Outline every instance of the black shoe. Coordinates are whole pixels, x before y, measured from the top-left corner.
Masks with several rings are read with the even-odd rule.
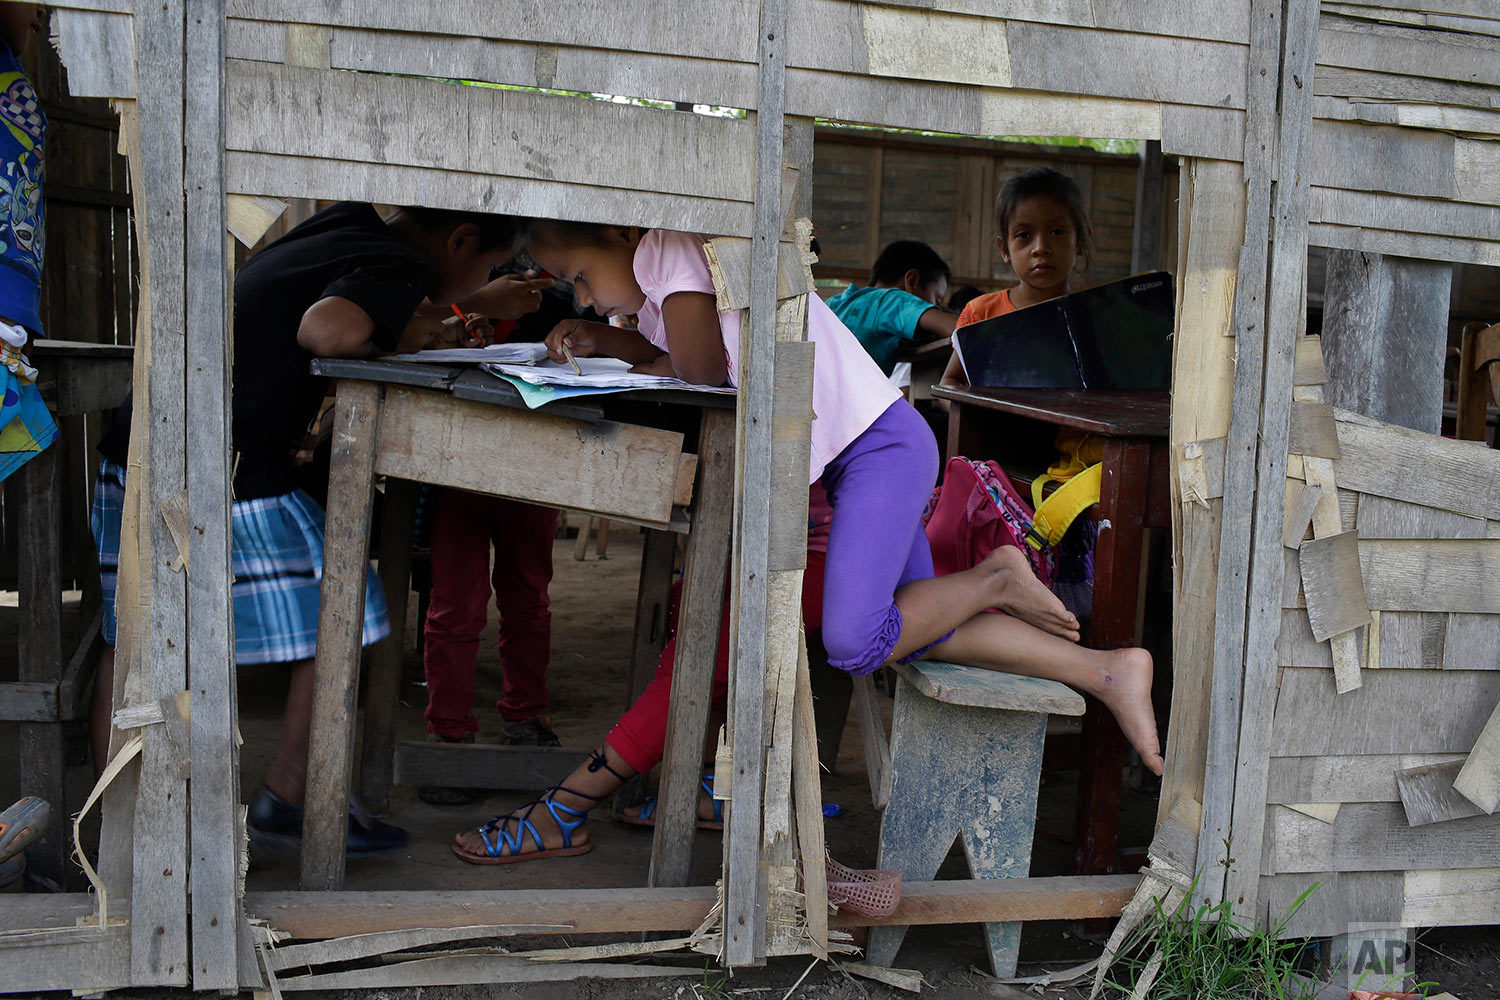
[[[481,791],[471,788],[444,786],[423,786],[418,788],[418,796],[424,803],[440,806],[454,806],[471,804],[479,799]],[[433,733],[429,733],[427,738],[428,742],[455,744],[473,744],[476,740],[472,733],[459,737],[448,737]]]
[[[518,722],[502,721],[502,736],[500,740],[501,745],[551,747],[561,746],[560,740],[550,728],[550,719],[543,716],[533,716]]]
[[[249,808],[247,816],[247,830],[252,847],[258,850],[271,852],[299,850],[302,837],[303,809],[288,802],[262,785]],[[410,838],[406,830],[375,819],[357,802],[351,802],[346,843],[346,857],[357,857],[377,855],[404,847]]]

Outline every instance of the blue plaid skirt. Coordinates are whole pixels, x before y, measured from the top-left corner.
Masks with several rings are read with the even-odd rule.
[[[294,662],[315,656],[323,557],[325,511],[305,493],[299,490],[279,496],[236,502],[232,505],[232,554],[235,654],[237,664]],[[91,523],[99,554],[104,607],[103,637],[113,646],[116,633],[115,601],[126,469],[106,459],[101,462],[93,499]],[[383,593],[376,575],[367,573],[362,644],[369,645],[390,633]]]

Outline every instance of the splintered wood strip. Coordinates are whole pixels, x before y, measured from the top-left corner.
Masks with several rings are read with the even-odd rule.
[[[705,249],[714,282],[718,311],[725,312],[748,308],[750,293],[750,261],[754,241],[741,237],[720,237],[706,242]],[[784,300],[813,291],[811,274],[801,248],[793,242],[783,241],[778,246],[778,300]]]
[[[267,949],[266,964],[271,971],[357,960],[435,944],[527,934],[550,934],[574,930],[572,923],[551,923],[547,924],[503,924],[445,928],[418,928],[368,933]]]
[[[1400,803],[1357,803],[1344,805],[1334,823],[1326,823],[1283,807],[1269,806],[1267,845],[1268,868],[1275,873],[1465,868],[1500,865],[1500,818],[1480,816],[1417,827],[1409,826]]]
[[[62,62],[67,68],[67,90],[70,97],[133,98],[136,94],[136,78],[134,24],[128,5],[123,12],[105,10],[100,3],[97,10],[54,8],[50,22],[50,28]]]
[[[1288,447],[1292,453],[1324,458],[1337,459],[1340,454],[1336,427],[1332,407],[1324,402],[1298,401],[1292,405],[1290,421]]]
[[[1498,703],[1476,740],[1462,768],[1454,781],[1454,788],[1486,814],[1493,814],[1500,805],[1500,705]]]
[[[1312,518],[1315,538],[1332,536],[1344,530],[1338,502],[1338,491],[1334,476],[1334,463],[1330,459],[1308,456],[1303,459],[1306,481],[1321,488],[1322,492]],[[1332,661],[1340,693],[1357,688],[1360,684],[1360,640],[1358,634],[1346,632],[1332,637],[1330,641]],[[1312,392],[1321,394],[1321,387],[1309,387]]]
[[[1395,773],[1395,780],[1408,823],[1412,827],[1481,815],[1483,811],[1453,787],[1462,765],[1461,760],[1447,763],[1400,770]]]
[[[1440,260],[1489,266],[1500,266],[1500,242],[1459,237],[1366,228],[1355,224],[1312,223],[1308,225],[1309,243],[1313,246],[1352,250],[1429,260]]]
[[[826,848],[821,786],[814,716],[814,708],[805,636],[799,633],[799,647],[794,712],[793,751],[793,787],[806,925],[813,955],[826,960],[828,956],[828,902],[825,854]]]
[[[1309,540],[1300,547],[1300,569],[1314,638],[1321,641],[1369,623],[1371,618],[1361,574],[1360,557],[1356,532],[1344,532],[1340,534]]]
[[[1394,777],[1398,771],[1456,762],[1462,764],[1463,754],[1363,754],[1350,756],[1337,755],[1271,758],[1267,796],[1268,803],[1283,804],[1310,802],[1392,802],[1400,800]]]
[[[279,987],[284,991],[387,988],[530,982],[554,982],[581,979],[621,979],[700,975],[702,970],[689,967],[599,963],[538,963],[508,956],[457,955],[424,959],[364,969],[279,979]]]
[[[1283,535],[1283,545],[1288,548],[1296,549],[1300,546],[1309,529],[1313,511],[1319,503],[1322,493],[1321,487],[1309,486],[1302,481],[1288,478],[1286,484],[1285,513]]]
[[[1360,690],[1335,697],[1333,679],[1325,669],[1284,668],[1270,750],[1272,756],[1302,757],[1335,754],[1469,753],[1500,696],[1500,671],[1425,671],[1384,669],[1370,672]],[[1442,712],[1418,712],[1420,706],[1443,706]]]

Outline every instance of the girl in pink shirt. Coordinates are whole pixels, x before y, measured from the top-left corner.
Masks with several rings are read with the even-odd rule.
[[[810,483],[821,480],[834,513],[828,536],[823,589],[823,639],[831,665],[862,675],[895,660],[933,658],[1062,681],[1104,700],[1150,768],[1160,774],[1162,762],[1150,699],[1152,659],[1143,649],[1101,651],[1079,646],[1078,621],[1034,575],[1020,550],[1002,546],[972,569],[937,579],[920,517],[938,474],[937,446],[925,422],[899,395],[859,343],[817,296],[808,296],[808,337],[815,345]],[[534,219],[527,231],[527,249],[539,266],[573,284],[578,303],[605,315],[636,314],[638,332],[580,320],[560,323],[546,339],[552,358],[561,361],[565,343],[575,356],[605,355],[628,361],[638,370],[713,386],[737,384],[741,314],[718,312],[701,236],[675,232]],[[457,835],[453,850],[467,862],[491,864],[588,851],[587,813],[629,777],[658,763],[665,718],[642,720],[634,705],[589,762],[526,808]],[[712,801],[700,800],[700,821],[713,821]],[[631,728],[644,720],[651,732]]]

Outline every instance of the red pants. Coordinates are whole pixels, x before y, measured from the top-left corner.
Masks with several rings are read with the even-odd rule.
[[[557,510],[450,489],[440,489],[433,494],[431,540],[432,588],[425,626],[424,666],[430,700],[425,713],[430,731],[444,737],[460,737],[479,730],[473,711],[476,660],[480,636],[487,622],[491,583],[500,617],[498,646],[503,673],[503,694],[497,708],[503,720],[516,721],[547,713],[546,672],[550,656],[550,618],[548,589],[552,575],[552,548],[558,514]],[[490,565],[491,545],[495,552],[493,574]]]
[[[608,744],[638,773],[646,773],[662,759],[664,747],[675,653],[681,589],[680,583],[673,588],[670,634],[652,678],[640,696],[625,713],[606,737]],[[822,628],[824,552],[809,551],[802,595],[803,622],[808,631]],[[730,609],[727,593],[722,615],[711,702],[715,709],[723,709],[727,690],[729,654]]]

